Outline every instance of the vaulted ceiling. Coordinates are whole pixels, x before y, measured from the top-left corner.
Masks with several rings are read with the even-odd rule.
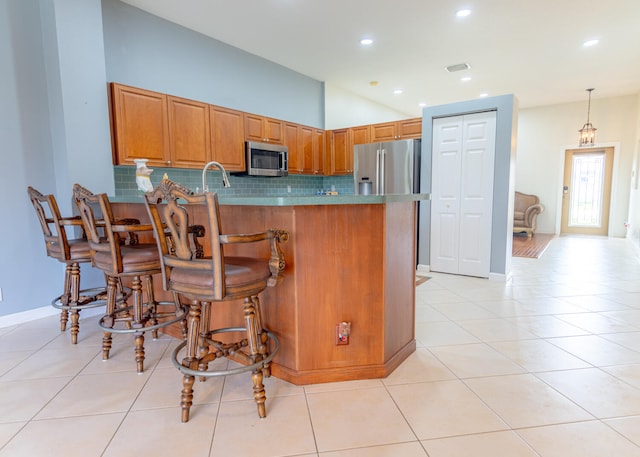
[[[411,116],[420,116],[420,103],[435,105],[477,98],[481,94],[494,95],[515,94],[521,108],[587,100],[586,88],[594,88],[593,99],[640,93],[640,0],[539,0],[535,2],[520,0],[229,0],[122,0],[126,3],[331,85],[354,93]],[[469,63],[470,69],[454,72],[445,71],[445,67],[461,63]],[[456,12],[465,7],[472,11],[467,17],[457,17]],[[360,45],[361,38],[372,38],[373,44],[366,46]],[[594,46],[584,46],[585,41],[598,39]]]

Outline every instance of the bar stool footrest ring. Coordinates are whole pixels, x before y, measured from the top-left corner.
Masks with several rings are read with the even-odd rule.
[[[187,312],[185,308],[182,308],[182,313],[176,315],[173,313],[166,312],[154,315],[156,319],[164,319],[170,315],[175,316],[168,320],[160,322],[158,324],[136,328],[125,328],[123,329],[110,327],[104,324],[104,320],[109,316],[105,315],[101,317],[98,323],[99,327],[105,331],[118,334],[141,333],[147,332],[159,329],[183,320],[186,318]],[[169,306],[175,306],[173,302],[157,302],[156,305]],[[118,313],[132,309],[131,305],[117,310]],[[127,322],[133,323],[132,321],[122,321]]]
[[[276,335],[266,329],[265,331],[269,339],[274,342],[274,348],[264,359],[252,364],[226,370],[204,371],[191,369],[182,365],[178,359],[178,354],[187,344],[187,340],[184,341],[175,348],[172,354],[171,360],[174,366],[184,374],[197,377],[211,377],[233,375],[245,372],[258,370],[271,361],[277,353],[280,347],[280,342]],[[209,331],[208,333],[212,334],[234,332],[244,332],[247,330],[243,327],[229,327]]]
[[[58,296],[52,300],[51,305],[55,308],[63,310],[78,310],[92,308],[106,305],[106,290],[103,286],[94,288],[84,289],[79,291],[80,299],[81,299],[76,305],[62,305],[62,296]],[[105,298],[97,298],[101,295],[105,295]]]

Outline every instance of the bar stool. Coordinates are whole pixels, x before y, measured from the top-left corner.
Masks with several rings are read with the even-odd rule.
[[[72,344],[77,344],[79,331],[79,314],[82,309],[104,306],[106,302],[105,287],[80,290],[80,264],[91,262],[90,248],[85,237],[70,238],[67,229],[76,229],[84,231],[82,221],[79,216],[71,217],[62,217],[54,195],[44,195],[30,185],[27,190],[30,199],[35,209],[43,233],[46,251],[48,256],[66,264],[64,283],[62,294],[52,300],[51,305],[60,310],[60,331],[66,331],[70,313],[70,332]]]
[[[196,376],[203,380],[209,377],[230,375],[245,372],[251,372],[254,396],[259,417],[266,417],[263,377],[270,375],[270,364],[279,347],[278,337],[263,327],[258,296],[267,286],[275,286],[285,266],[284,256],[278,245],[288,239],[288,231],[271,229],[260,233],[241,235],[221,234],[217,193],[195,194],[185,187],[164,178],[156,188],[145,195],[145,202],[154,230],[160,256],[164,289],[174,292],[189,301],[188,330],[187,339],[176,348],[172,356],[173,363],[183,374],[183,388],[181,394],[182,422],[188,422],[193,398],[193,385]],[[209,313],[214,302],[244,299],[242,313],[246,326],[209,329]],[[211,255],[202,259],[194,258],[186,230],[189,225],[189,215],[195,205],[204,208],[208,222],[205,228]],[[270,243],[270,259],[225,256],[223,246],[241,243],[251,243],[265,241]],[[209,363],[223,357],[242,363],[241,367],[225,370],[209,369]],[[224,342],[216,338],[220,334],[241,334],[235,342]],[[172,250],[164,233],[168,233],[175,246]],[[183,360],[178,360],[179,352],[187,346]],[[179,201],[188,203],[183,206]]]
[[[177,322],[185,322],[186,312],[177,299],[172,302],[157,302],[154,297],[152,276],[161,272],[158,250],[154,243],[138,243],[138,236],[130,237],[128,242],[124,241],[127,234],[132,233],[137,235],[146,232],[152,233],[152,227],[147,224],[127,224],[114,218],[110,202],[106,194],[93,194],[76,183],[72,191],[83,222],[88,233],[88,240],[93,266],[103,271],[107,278],[107,293],[106,314],[100,319],[99,324],[104,331],[102,347],[102,359],[108,360],[112,344],[112,333],[134,335],[136,367],[138,373],[144,372],[144,332],[151,331],[153,338],[157,338],[159,329]],[[126,303],[121,306],[116,299],[121,278],[131,282],[131,291],[130,304]],[[98,210],[102,219],[95,217]],[[143,281],[146,300],[143,299]]]

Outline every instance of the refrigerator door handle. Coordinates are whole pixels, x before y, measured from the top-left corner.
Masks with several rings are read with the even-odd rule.
[[[376,153],[376,187],[375,192],[376,190],[376,195],[380,195],[380,186],[381,164],[381,150],[377,148]]]
[[[386,192],[385,169],[386,167],[386,149],[381,149],[380,163],[379,186],[380,191],[377,193],[380,195],[385,194]]]

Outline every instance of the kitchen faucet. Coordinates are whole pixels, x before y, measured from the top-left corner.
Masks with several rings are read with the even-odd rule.
[[[211,161],[204,166],[202,173],[202,193],[208,191],[208,188],[206,184],[206,173],[207,169],[211,166],[216,166],[221,171],[222,175],[223,186],[227,188],[231,186],[225,169],[220,163],[215,161]]]

